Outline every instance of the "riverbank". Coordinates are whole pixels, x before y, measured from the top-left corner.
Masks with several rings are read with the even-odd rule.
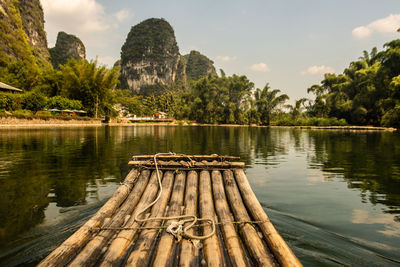
[[[98,126],[102,126],[101,120],[97,119],[78,119],[62,118],[64,119],[56,118],[48,118],[44,119],[38,118],[27,118],[5,117],[0,117],[0,129],[3,128],[36,128],[55,127],[53,126],[62,127],[79,127]]]
[[[106,125],[111,126],[122,126],[126,127],[137,126],[155,126],[153,125],[162,126],[208,126],[231,127],[256,127],[285,128],[304,129],[319,130],[332,130],[355,131],[388,131],[392,132],[398,130],[395,128],[380,127],[370,126],[275,126],[251,125],[225,124],[201,124],[193,122],[180,121],[170,122],[147,122],[143,123],[111,122],[107,124],[103,124],[100,119],[93,119],[87,118],[83,119],[77,118],[78,119],[66,118],[61,119],[59,118],[27,118],[5,117],[0,117],[0,128],[32,128],[61,127],[98,127]]]

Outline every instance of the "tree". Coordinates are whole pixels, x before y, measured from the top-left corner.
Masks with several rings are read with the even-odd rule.
[[[299,119],[305,108],[305,103],[309,100],[305,98],[301,98],[301,99],[295,101],[295,105],[287,105],[285,106],[289,109],[289,113],[291,114],[292,119],[296,120]]]
[[[370,53],[363,51],[363,56],[356,61],[351,62],[347,68],[345,68],[342,74],[326,74],[320,85],[314,85],[308,89],[308,92],[314,93],[316,97],[308,111],[310,115],[321,117],[332,117],[343,118],[353,124],[358,124],[362,125],[367,124],[377,125],[396,126],[396,119],[398,116],[398,106],[400,99],[400,78],[398,78],[400,74],[400,40],[394,40],[384,45],[385,50],[379,52],[374,46]]]
[[[268,82],[261,91],[258,87],[255,93],[255,96],[257,109],[260,114],[260,119],[263,124],[270,125],[271,119],[272,114],[277,111],[280,106],[289,99],[288,95],[284,94],[278,95],[281,91],[279,89],[275,89],[271,91]]]
[[[72,99],[80,100],[87,111],[89,115],[97,117],[101,114],[106,114],[113,102],[113,97],[112,93],[119,81],[119,68],[115,67],[111,69],[108,69],[104,66],[98,66],[97,60],[89,62],[85,60],[78,61],[74,59],[70,59],[65,65],[60,65],[62,76],[62,80],[61,93],[62,95]]]

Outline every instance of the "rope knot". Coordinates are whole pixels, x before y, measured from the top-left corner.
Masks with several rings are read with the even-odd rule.
[[[184,221],[180,221],[176,222],[172,222],[165,231],[173,235],[178,242],[180,242],[182,238],[183,228]]]

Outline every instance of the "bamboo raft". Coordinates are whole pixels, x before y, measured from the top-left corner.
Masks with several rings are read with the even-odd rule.
[[[117,189],[113,195],[96,214],[41,262],[38,266],[193,266],[303,266],[274,227],[253,192],[243,170],[246,164],[237,161],[239,157],[211,155],[179,155],[171,153],[136,156],[128,164],[133,167],[122,184]]]

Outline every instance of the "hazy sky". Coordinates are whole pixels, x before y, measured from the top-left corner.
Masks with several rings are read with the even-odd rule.
[[[120,50],[131,27],[144,20],[153,17],[166,19],[174,29],[181,55],[188,53],[193,49],[200,51],[214,61],[217,69],[222,68],[228,74],[244,74],[261,89],[268,81],[272,88],[278,88],[291,97],[291,102],[301,97],[307,97],[306,89],[313,84],[320,82],[325,72],[341,73],[348,64],[362,55],[363,50],[370,50],[375,46],[381,51],[384,43],[400,37],[400,33],[396,32],[400,25],[400,0],[394,0],[333,0],[329,1],[321,0],[244,1],[174,0],[144,1],[122,0],[41,0],[44,9],[49,46],[54,46],[58,30],[78,36],[85,43],[88,59],[98,58],[101,63],[111,65],[120,57]]]

